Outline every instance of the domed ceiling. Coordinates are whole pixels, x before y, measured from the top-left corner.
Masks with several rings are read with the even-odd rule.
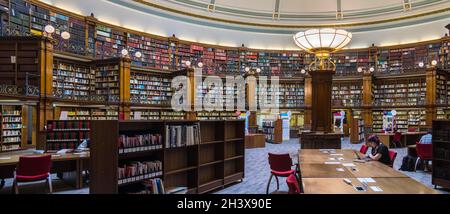
[[[432,15],[443,13],[450,13],[450,0],[133,0],[134,3],[138,3],[150,7],[158,8],[172,13],[176,13],[188,16],[227,23],[271,27],[293,27],[297,28],[318,25],[322,26],[337,25],[352,26],[359,25],[376,24]],[[118,2],[124,0],[112,0]]]

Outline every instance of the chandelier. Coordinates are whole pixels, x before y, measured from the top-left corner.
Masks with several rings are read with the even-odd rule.
[[[341,29],[325,28],[320,29],[311,29],[301,32],[296,33],[293,37],[295,44],[307,52],[315,54],[315,59],[309,66],[309,70],[334,70],[336,67],[334,62],[329,59],[330,54],[339,50],[343,48],[351,41],[352,37],[351,33]]]

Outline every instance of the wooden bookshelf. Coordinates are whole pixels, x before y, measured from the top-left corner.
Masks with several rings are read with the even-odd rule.
[[[392,79],[375,79],[375,84],[373,85],[374,101],[374,106],[424,106],[426,103],[426,83],[425,76],[421,76],[412,78]]]
[[[362,105],[363,83],[360,79],[356,81],[335,81],[333,82],[332,91],[332,105],[335,107],[359,107]]]
[[[47,125],[45,147],[45,151],[55,151],[63,149],[75,149],[81,144],[83,140],[89,139],[90,126],[90,122],[86,120],[48,120]]]
[[[22,119],[23,117],[22,106],[18,105],[17,106],[7,105],[1,105],[0,108],[1,113],[0,117],[1,121],[0,134],[1,139],[0,144],[0,152],[15,150],[20,149],[27,136],[26,135],[26,131],[24,122]]]
[[[171,98],[174,90],[171,87],[171,80],[170,75],[162,73],[150,72],[145,72],[136,70],[132,70],[130,77],[130,96],[131,102],[135,103],[144,104],[164,106],[170,106]]]
[[[264,119],[263,122],[262,129],[263,127],[263,132],[266,136],[266,142],[279,144],[277,143],[282,143],[282,136],[283,132],[282,127],[282,120],[280,119],[275,120],[269,119]]]
[[[365,133],[364,126],[365,128],[364,122],[362,119],[358,118],[353,118],[350,125],[350,142],[353,143],[357,144],[358,143],[365,142]]]
[[[88,100],[91,96],[95,95],[95,74],[95,70],[91,67],[90,63],[84,63],[77,61],[73,61],[62,59],[55,58],[53,68],[53,95],[59,98],[75,100]]]
[[[227,120],[207,121],[188,120],[174,121],[91,121],[91,155],[96,158],[91,158],[92,174],[90,189],[90,193],[127,193],[127,188],[135,191],[141,180],[136,180],[129,183],[119,185],[117,174],[118,166],[131,161],[161,160],[163,166],[162,174],[156,175],[163,178],[165,188],[182,186],[187,188],[189,193],[206,193],[242,179],[244,175],[244,121],[240,120],[226,121]],[[117,141],[120,135],[134,136],[140,134],[158,134],[162,136],[162,148],[149,151],[130,152],[121,154],[117,151],[117,144],[111,142]],[[191,144],[172,147],[166,145],[167,134],[166,127],[187,126],[194,126],[199,124],[200,130],[199,144]]]
[[[432,133],[433,137],[432,141],[433,147],[433,162],[432,166],[433,170],[432,175],[432,184],[436,186],[440,186],[446,188],[450,188],[450,120],[434,120],[432,127]]]

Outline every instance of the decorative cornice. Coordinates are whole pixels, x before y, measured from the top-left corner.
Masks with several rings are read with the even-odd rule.
[[[306,28],[320,28],[324,27],[347,28],[361,26],[374,25],[407,20],[422,17],[434,15],[442,13],[450,12],[450,7],[448,7],[433,11],[417,14],[401,17],[393,18],[382,20],[371,21],[363,22],[356,22],[348,24],[324,24],[302,25],[278,24],[270,24],[251,22],[247,22],[234,20],[230,20],[221,18],[213,17],[187,12],[153,3],[143,0],[133,0],[133,2],[143,4],[163,11],[191,17],[201,19],[223,23],[239,25],[256,27],[277,28],[282,28],[284,29],[289,28],[293,29]]]

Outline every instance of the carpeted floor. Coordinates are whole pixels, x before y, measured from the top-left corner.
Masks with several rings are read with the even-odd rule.
[[[292,139],[289,141],[284,142],[281,144],[272,144],[266,143],[266,147],[264,148],[247,149],[245,155],[245,177],[242,182],[234,184],[213,193],[217,194],[265,194],[265,190],[270,173],[267,157],[268,152],[277,153],[289,153],[295,162],[297,162],[297,152],[300,147],[297,139]],[[65,184],[55,176],[53,183],[55,193],[60,194],[85,194],[89,193],[89,189],[87,188],[76,190]],[[432,188],[434,187],[431,183],[431,173],[422,171],[412,172],[406,172],[400,171],[410,177]],[[21,193],[45,193],[47,189],[44,183],[33,183],[21,185]],[[396,169],[400,168],[401,161],[407,152],[407,148],[401,148],[399,149],[395,149],[398,153],[394,168]],[[347,149],[359,149],[362,144],[350,144],[348,138],[343,138],[342,148]],[[7,194],[11,193],[11,186],[12,180],[8,179],[4,188],[0,190],[0,194]],[[287,190],[287,186],[284,179],[280,177],[280,190]],[[273,180],[271,186],[272,191],[276,186],[275,180]],[[450,193],[449,190],[438,189],[445,193]]]

